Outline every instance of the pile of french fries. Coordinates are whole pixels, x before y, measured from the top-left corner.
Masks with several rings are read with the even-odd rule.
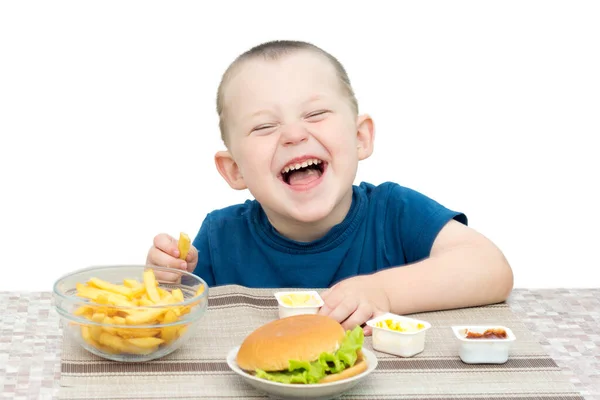
[[[187,324],[163,327],[143,327],[153,325],[170,324],[178,321],[183,315],[187,314],[198,301],[185,306],[173,305],[184,301],[183,292],[178,288],[170,291],[159,287],[153,270],[149,269],[143,272],[143,282],[133,279],[124,279],[122,284],[115,284],[96,278],[91,278],[85,283],[77,283],[76,288],[77,296],[91,300],[86,304],[76,309],[73,314],[103,325],[93,325],[79,324],[82,338],[90,345],[104,353],[115,354],[148,355],[169,344],[183,335],[187,329]],[[196,292],[196,296],[202,295],[205,287],[201,285]],[[145,308],[149,306],[165,306],[161,307]],[[122,327],[113,327],[118,324]]]

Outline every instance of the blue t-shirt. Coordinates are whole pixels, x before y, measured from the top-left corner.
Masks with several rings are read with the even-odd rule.
[[[199,261],[194,273],[204,279],[210,287],[228,284],[236,284],[248,287],[277,288],[326,288],[345,278],[412,263],[428,257],[435,238],[444,225],[452,218],[467,225],[466,215],[448,209],[423,194],[390,182],[376,186],[365,182],[353,187],[353,199],[349,212],[343,221],[334,227],[323,237],[311,242],[298,242],[282,236],[273,228],[259,203],[254,200],[211,212],[206,217],[193,244],[199,253]]]

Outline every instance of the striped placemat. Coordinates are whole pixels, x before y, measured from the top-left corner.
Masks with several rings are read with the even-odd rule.
[[[343,395],[341,399],[419,399],[423,400],[452,399],[527,399],[566,400],[581,399],[560,369],[533,338],[525,326],[505,303],[491,306],[415,314],[419,318],[429,321],[433,326],[427,333],[425,351],[411,358],[401,358],[377,352],[378,368],[358,386]],[[228,351],[239,344],[247,334],[259,326],[277,317],[277,304],[273,296],[274,289],[250,289],[234,285],[210,288],[208,309],[202,320],[202,326],[196,336],[177,351],[162,359],[144,363],[118,363],[102,359],[87,352],[65,337],[63,346],[59,398],[66,399],[224,399],[263,399],[268,398],[248,385],[228,368],[225,359]],[[511,327],[517,338],[511,349],[509,362],[499,365],[465,365],[458,357],[458,345],[449,326],[461,324],[496,324]],[[371,339],[367,336],[364,347],[371,349]]]

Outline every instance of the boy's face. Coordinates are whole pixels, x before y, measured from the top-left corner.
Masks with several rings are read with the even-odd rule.
[[[359,159],[368,157],[372,150],[372,123],[368,117],[358,117],[354,114],[333,67],[325,57],[303,50],[275,61],[258,59],[244,62],[226,86],[226,122],[229,152],[217,154],[216,161],[221,173],[232,187],[239,189],[247,188],[262,205],[270,219],[289,220],[306,223],[318,222],[340,213],[338,220],[345,215],[351,203],[353,183]]]

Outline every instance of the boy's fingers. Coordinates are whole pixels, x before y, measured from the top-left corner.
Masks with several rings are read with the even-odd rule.
[[[358,326],[363,324],[370,319],[373,313],[371,307],[366,303],[361,303],[351,316],[342,323],[342,326],[347,330],[351,330]]]
[[[324,302],[331,293],[333,289],[334,288],[330,288],[323,291],[319,294]]]
[[[156,279],[160,282],[176,282],[181,278],[181,274],[176,273],[176,272],[173,273],[160,271],[156,271],[155,273]]]
[[[178,243],[176,239],[165,233],[157,235],[154,239],[154,247],[178,259],[179,255]]]
[[[192,262],[198,259],[198,252],[196,248],[192,245],[191,245],[187,256],[185,261],[190,262]]]
[[[324,303],[323,305],[318,312],[318,314],[326,316],[330,315],[330,313],[336,308],[329,302],[329,298],[327,302],[325,300],[324,298]]]
[[[334,292],[337,287],[338,287],[339,283],[336,283],[336,284],[327,289],[323,290],[320,294],[320,296],[324,301],[330,296],[332,292]]]
[[[344,295],[340,289],[336,290],[335,286],[329,289],[327,294],[326,292],[324,299],[322,295],[322,297],[325,304],[321,309],[322,310],[321,315],[329,315],[330,312],[338,307],[342,303],[344,299]]]
[[[356,311],[358,307],[358,303],[356,300],[348,299],[346,301],[341,303],[330,312],[328,316],[333,319],[341,323],[344,321]]]
[[[187,263],[177,258],[175,258],[164,252],[156,248],[152,248],[149,252],[148,259],[148,263],[151,264],[164,267],[168,267],[178,269],[187,269]]]

